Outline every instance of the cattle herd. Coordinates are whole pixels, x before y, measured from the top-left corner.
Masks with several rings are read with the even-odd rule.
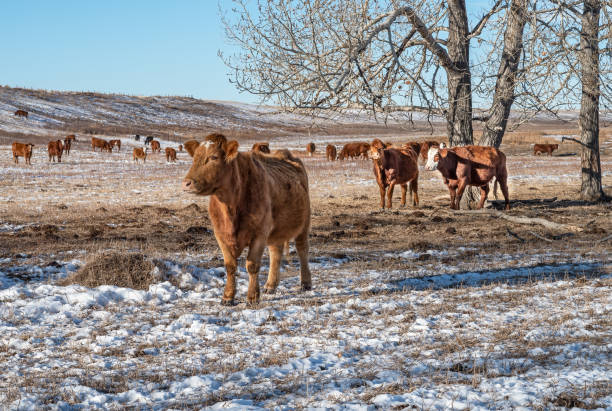
[[[238,152],[238,141],[229,141],[221,133],[207,135],[203,141],[189,140],[178,146],[179,151],[185,149],[194,161],[183,182],[183,190],[192,194],[210,196],[209,212],[217,241],[223,254],[227,274],[222,303],[232,305],[235,297],[237,260],[244,249],[248,248],[246,268],[249,275],[247,303],[254,304],[259,301],[260,290],[257,278],[264,248],[269,247],[270,267],[264,292],[273,293],[278,286],[280,262],[291,240],[295,242],[300,261],[301,285],[304,290],[311,289],[311,276],[308,264],[308,235],[310,227],[310,198],[307,172],[301,160],[286,149],[271,151],[269,142],[256,142],[249,152]],[[466,186],[480,187],[481,198],[477,208],[482,208],[489,192],[489,184],[495,177],[494,194],[499,183],[504,197],[506,211],[510,208],[507,183],[506,155],[495,147],[479,146],[446,147],[444,143],[433,141],[394,144],[375,139],[371,142],[349,142],[338,151],[333,144],[326,145],[325,158],[330,161],[360,158],[372,160],[374,175],[379,187],[381,208],[391,208],[395,184],[401,186],[401,205],[405,206],[408,192],[413,206],[419,206],[418,184],[419,161],[424,162],[426,170],[439,170],[450,195],[450,207],[457,210]],[[49,161],[61,161],[62,153],[68,154],[76,135],[70,135],[62,140],[48,142]],[[133,162],[146,161],[149,147],[154,154],[161,151],[161,143],[149,135],[144,141],[144,147],[133,148]],[[91,150],[111,153],[115,147],[120,151],[121,140],[107,140],[91,137]],[[15,164],[21,156],[30,165],[34,145],[14,142],[12,148]],[[559,147],[555,144],[535,144],[534,154],[546,153],[550,154]],[[166,162],[175,162],[177,154],[175,148],[165,147]],[[316,146],[311,142],[305,147],[309,157],[315,153]],[[136,135],[134,139],[139,142],[142,136]]]
[[[61,162],[62,155],[69,155],[73,142],[76,141],[76,135],[72,134],[67,136],[63,139],[50,141],[47,146],[49,162]],[[93,151],[112,153],[115,148],[120,152],[122,143],[120,139],[115,139],[107,140],[95,137],[91,137],[91,146]],[[24,157],[26,164],[31,165],[31,160],[34,144],[28,143],[12,142],[12,152],[14,163],[19,164],[19,157]],[[138,163],[139,160],[146,161],[148,147],[143,148],[133,148],[133,161]],[[145,146],[150,144],[152,153],[157,153],[161,152],[161,144],[151,136],[147,136],[144,142]],[[177,151],[173,148],[167,147],[165,151],[167,162],[176,162]],[[135,135],[135,141],[140,141],[140,135]],[[183,144],[178,146],[179,152],[183,150]],[[188,141],[185,147],[191,147],[194,151],[195,148],[187,145]],[[192,156],[193,152],[188,150]],[[15,115],[21,115],[16,112]]]

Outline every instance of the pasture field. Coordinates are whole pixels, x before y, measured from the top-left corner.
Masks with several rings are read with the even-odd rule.
[[[400,207],[397,187],[392,210],[382,211],[370,160],[326,162],[325,144],[372,140],[367,136],[274,137],[270,148],[289,148],[302,157],[309,174],[312,215],[310,250],[313,291],[299,292],[299,268],[293,246],[277,292],[263,297],[257,308],[244,305],[248,278],[241,258],[236,307],[220,306],[224,276],[223,263],[207,213],[208,199],[184,194],[179,186],[192,161],[184,151],[175,163],[166,164],[163,148],[179,144],[162,140],[162,154],[149,154],[145,165],[132,162],[132,147],[143,145],[124,136],[121,153],[92,153],[88,138],[80,135],[70,154],[59,163],[48,163],[45,145],[36,144],[31,166],[13,164],[10,145],[0,145],[0,390],[0,409],[71,408],[200,409],[289,409],[313,407],[339,409],[403,409],[612,408],[612,210],[610,204],[587,204],[577,200],[580,160],[576,144],[564,142],[553,156],[532,156],[531,136],[510,137],[502,148],[507,155],[511,209],[506,215],[545,219],[567,226],[559,230],[501,219],[492,209],[502,207],[493,201],[485,212],[449,211],[449,197],[439,173],[419,170],[420,207]],[[90,286],[127,271],[128,256],[144,256],[131,272],[147,270],[128,287],[109,285],[87,287],[74,283],[75,275],[104,256],[111,258],[88,273]],[[612,139],[608,130],[601,134],[603,183],[609,195],[612,184]],[[317,143],[315,156],[306,157],[305,142]],[[267,251],[260,279],[262,286],[267,274]],[[406,136],[390,135],[384,141],[406,141]],[[241,149],[248,150],[255,140],[243,139]]]

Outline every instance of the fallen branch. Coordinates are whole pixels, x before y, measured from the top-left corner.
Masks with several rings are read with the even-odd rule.
[[[501,218],[514,223],[523,224],[537,224],[553,230],[560,230],[576,232],[581,232],[584,230],[579,227],[567,224],[556,223],[542,218],[536,218],[516,216],[509,215],[503,212],[497,210],[483,209],[478,210],[446,210],[450,213],[455,214],[483,214]]]
[[[599,243],[605,242],[605,241],[610,239],[612,238],[612,234],[610,235],[609,235],[604,238],[597,241]]]
[[[549,242],[553,243],[553,240],[549,239],[538,234],[532,231],[528,231],[528,233],[539,239]]]
[[[526,242],[525,241],[524,239],[519,236],[515,233],[510,230],[511,229],[506,228],[507,232],[508,235],[515,238],[521,242],[522,243]]]

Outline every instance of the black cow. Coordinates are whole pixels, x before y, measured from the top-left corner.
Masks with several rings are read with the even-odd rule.
[[[135,135],[134,139],[136,140],[134,141],[140,141],[140,135]]]
[[[154,137],[152,136],[147,136],[145,140],[144,144],[147,145],[152,141],[154,140]]]

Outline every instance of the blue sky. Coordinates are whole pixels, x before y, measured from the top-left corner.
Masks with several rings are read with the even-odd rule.
[[[256,101],[252,95],[238,92],[228,81],[226,68],[217,55],[219,49],[228,50],[218,12],[218,0],[72,0],[30,0],[26,2],[2,0],[0,34],[1,47],[0,84],[8,86],[60,90],[112,92],[140,95],[183,95],[206,99],[235,100],[250,102]]]

